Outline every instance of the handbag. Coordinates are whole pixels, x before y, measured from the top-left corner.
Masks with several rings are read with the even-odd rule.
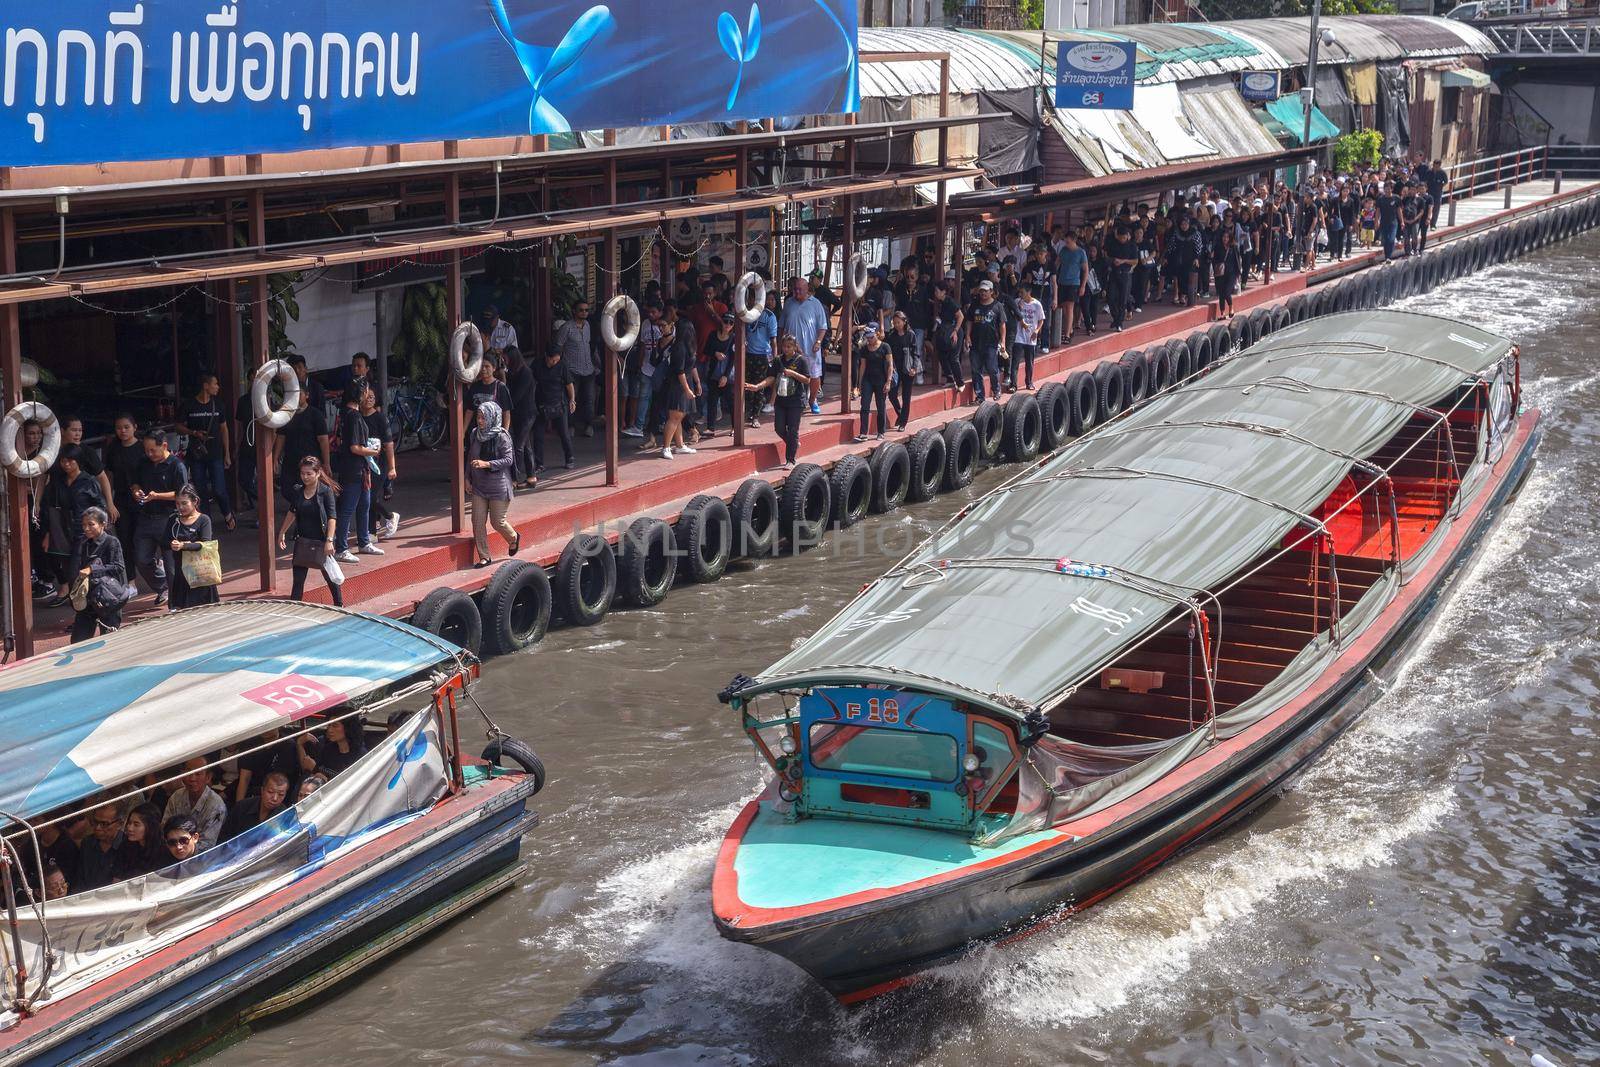
[[[1092,267],[1087,269],[1086,282],[1086,291],[1090,294],[1099,294],[1102,290],[1102,286],[1095,271]]]
[[[69,594],[72,606],[75,611],[85,611],[88,606],[90,581],[89,576],[79,574],[73,581],[70,587]]]
[[[316,538],[296,537],[294,547],[292,565],[297,568],[321,569],[327,558],[327,549],[326,542]]]
[[[220,585],[222,578],[219,542],[215,540],[201,541],[199,550],[185,550],[182,554],[182,569],[186,582],[191,589],[208,587]]]

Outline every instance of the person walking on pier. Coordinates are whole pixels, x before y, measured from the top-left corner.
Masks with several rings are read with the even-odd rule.
[[[1450,179],[1449,173],[1443,166],[1441,160],[1435,158],[1426,178],[1426,190],[1431,207],[1429,222],[1431,227],[1437,227],[1445,191]]]
[[[1242,270],[1241,257],[1230,228],[1224,228],[1213,263],[1216,291],[1218,318],[1232,318],[1234,313],[1233,299]]]
[[[554,342],[559,349],[572,380],[576,402],[573,423],[578,433],[585,437],[592,437],[597,414],[596,407],[597,386],[599,371],[594,358],[594,344],[589,302],[581,299],[573,306],[571,316],[558,332]]]
[[[488,543],[488,527],[492,525],[506,540],[509,554],[515,556],[520,548],[520,537],[506,518],[512,497],[511,470],[513,465],[512,444],[509,433],[505,428],[498,403],[491,400],[478,405],[476,423],[467,451],[467,460],[474,543],[477,557],[474,567],[485,568],[493,562]]]
[[[577,408],[576,387],[562,349],[556,346],[545,358],[530,367],[534,380],[535,417],[531,432],[531,440],[534,463],[532,470],[535,477],[544,470],[544,441],[548,432],[554,430],[562,448],[565,467],[570,470],[576,466],[569,417]]]
[[[197,394],[180,406],[176,429],[189,437],[185,460],[197,489],[206,505],[215,499],[227,530],[235,529],[235,520],[228,493],[226,470],[232,466],[228,425],[217,397],[219,386],[216,375],[208,373],[202,376]]]
[[[89,507],[81,519],[83,538],[78,547],[76,578],[88,581],[88,589],[84,607],[77,610],[72,624],[70,643],[86,641],[98,632],[114,632],[121,628],[123,608],[130,596],[128,572],[120,541],[105,530],[109,520],[106,512],[98,507]]]
[[[996,299],[994,282],[985,280],[978,283],[976,299],[965,313],[967,346],[970,354],[971,370],[975,401],[980,403],[985,399],[984,376],[988,377],[992,394],[998,398],[1002,393],[999,372],[999,353],[1006,343],[1007,321],[1003,305]],[[1071,291],[1081,295],[1082,284],[1081,280]]]
[[[1132,302],[1132,275],[1139,263],[1139,249],[1132,237],[1131,229],[1126,221],[1119,221],[1114,228],[1112,237],[1105,246],[1107,258],[1110,265],[1106,286],[1111,325],[1113,332],[1122,332],[1128,311]]]
[[[896,413],[896,430],[905,430],[910,418],[913,383],[922,373],[922,344],[916,332],[909,327],[909,317],[904,309],[896,309],[891,316],[891,328],[886,337],[893,359],[893,377],[888,399]]]
[[[1007,385],[1010,392],[1016,392],[1021,382],[1028,391],[1034,389],[1034,362],[1039,346],[1039,339],[1045,326],[1045,314],[1043,305],[1036,299],[1032,283],[1023,282],[1017,308],[1017,322]]]
[[[383,551],[370,540],[370,494],[372,465],[369,461],[380,454],[381,449],[369,436],[367,424],[360,410],[369,385],[359,378],[346,385],[339,421],[335,474],[340,485],[337,510],[336,557],[341,563],[357,563],[359,558],[349,549],[351,531],[355,532],[359,553],[382,556]]]
[[[176,510],[176,493],[190,480],[185,464],[170,452],[165,434],[150,430],[144,437],[145,461],[140,465],[137,481],[133,487],[133,496],[140,508],[134,537],[135,565],[140,576],[156,595],[155,606],[165,606],[168,600],[169,575],[164,565],[165,548],[169,521]]]
[[[1062,334],[1062,345],[1071,345],[1075,324],[1078,304],[1086,289],[1086,279],[1088,268],[1088,255],[1080,246],[1076,233],[1069,231],[1065,234],[1063,250],[1060,254],[1057,276],[1057,296],[1064,318]],[[978,373],[974,368],[975,379]]]
[[[948,278],[935,280],[933,287],[934,311],[934,346],[945,378],[959,392],[965,385],[961,364],[961,347],[963,335],[963,313],[955,298],[955,280]]]
[[[795,278],[792,285],[791,299],[784,304],[780,321],[783,333],[795,338],[802,355],[806,359],[811,380],[809,390],[810,410],[813,415],[820,414],[820,400],[823,371],[823,344],[828,325],[827,313],[820,302],[811,295],[806,279]],[[842,324],[843,328],[848,329],[848,324]]]
[[[809,366],[801,352],[798,340],[792,334],[782,334],[778,343],[778,354],[773,357],[766,376],[751,387],[759,393],[772,389],[775,431],[784,444],[785,467],[793,468],[798,458],[800,421],[806,405],[807,390],[810,383]]]
[[[886,408],[888,388],[893,366],[893,353],[873,322],[858,327],[861,339],[854,352],[854,372],[859,385],[852,393],[859,401],[859,431],[854,439],[857,444],[868,440],[870,410],[875,404],[877,411],[877,439],[885,438],[888,425]]]
[[[1383,248],[1385,262],[1395,259],[1395,249],[1400,232],[1402,199],[1391,186],[1381,188],[1375,200],[1378,221],[1379,237]]]
[[[320,460],[314,455],[303,456],[298,465],[299,482],[289,490],[290,517],[279,533],[278,546],[280,550],[286,549],[291,530],[295,533],[292,562],[293,584],[291,600],[303,601],[306,578],[312,568],[322,571],[333,605],[343,607],[342,588],[343,574],[334,561],[337,514],[337,502]]]

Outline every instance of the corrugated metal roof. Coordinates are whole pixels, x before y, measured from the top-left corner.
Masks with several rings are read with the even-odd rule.
[[[1334,33],[1335,43],[1319,47],[1319,62],[1337,64],[1396,59],[1404,56],[1406,50],[1392,37],[1362,18],[1326,17],[1320,21],[1321,27]],[[1286,66],[1303,66],[1309,59],[1310,18],[1272,18],[1221,23],[1217,25],[1248,39],[1257,41],[1269,46],[1287,61]]]
[[[1490,39],[1479,30],[1461,21],[1437,17],[1385,15],[1369,15],[1360,20],[1373,24],[1400,43],[1407,58],[1417,58],[1467,54],[1488,55],[1498,50]]]
[[[860,53],[922,51],[949,52],[952,93],[971,93],[981,90],[1013,90],[1038,85],[1040,74],[1036,56],[1030,61],[1013,49],[977,33],[918,28],[864,28],[859,31]],[[886,63],[868,62],[859,64],[860,90],[863,96],[938,95],[940,88],[940,64],[936,59]]]
[[[1231,158],[1278,152],[1282,146],[1253,119],[1250,110],[1227,77],[1223,76],[1200,83],[1185,84],[1180,99],[1182,107],[1191,124],[1204,139],[1216,146],[1220,157]]]

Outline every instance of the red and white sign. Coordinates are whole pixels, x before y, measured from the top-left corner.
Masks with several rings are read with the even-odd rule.
[[[297,674],[289,674],[241,693],[242,697],[277,713],[292,722],[344,702],[345,696],[316,681]]]

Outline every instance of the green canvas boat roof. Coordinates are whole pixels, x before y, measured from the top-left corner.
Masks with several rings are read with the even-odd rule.
[[[1397,433],[1418,408],[1438,401],[1468,381],[1489,376],[1512,349],[1511,340],[1456,321],[1414,312],[1375,309],[1322,317],[1280,330],[1200,377],[1087,435],[972,506],[867,589],[815,634],[748,684],[738,696],[827,684],[901,685],[1018,716],[1049,706],[1126,646],[1190,607],[1291,532],[1316,528],[1310,516],[1355,464]]]

